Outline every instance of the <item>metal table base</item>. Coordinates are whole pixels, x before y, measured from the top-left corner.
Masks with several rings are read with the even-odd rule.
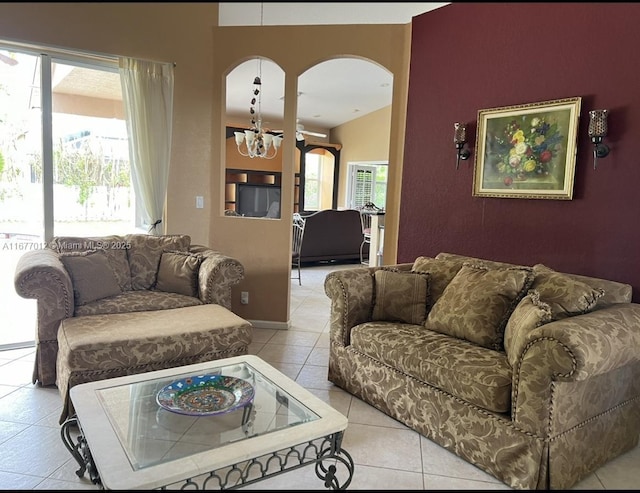
[[[222,490],[235,489],[251,484],[303,467],[315,464],[315,473],[324,483],[325,488],[337,490],[347,489],[353,477],[354,463],[350,454],[341,447],[344,431],[281,450],[226,467],[221,470],[214,470],[194,478],[186,478],[180,482],[168,484],[158,489],[176,488],[185,489],[218,489]],[[76,472],[77,477],[83,477],[87,472],[93,484],[103,487],[99,474],[77,417],[73,416],[65,421],[61,428],[61,436],[64,444],[80,467]],[[338,478],[338,471],[340,464],[346,470],[347,476],[342,484]],[[77,439],[73,439],[71,430],[77,427],[79,432]]]

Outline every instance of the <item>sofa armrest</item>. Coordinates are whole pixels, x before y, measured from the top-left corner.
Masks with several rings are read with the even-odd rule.
[[[340,346],[348,346],[350,342],[350,330],[357,325],[371,320],[374,300],[374,280],[373,273],[381,267],[361,267],[330,272],[326,277],[324,284],[325,294],[331,299],[330,322],[330,338],[331,344],[336,344]],[[399,266],[389,266],[399,268]]]
[[[200,267],[198,275],[199,295],[200,299],[205,303],[220,304],[231,311],[231,288],[244,279],[244,266],[236,259],[213,250],[205,246],[197,245],[193,245],[190,250],[195,253],[203,255],[204,259]]]
[[[17,294],[24,298],[38,300],[38,321],[39,333],[37,334],[38,340],[57,340],[57,324],[52,323],[74,316],[74,297],[71,279],[59,258],[59,254],[48,248],[28,251],[20,257],[17,264],[14,277],[14,284]],[[56,333],[44,334],[39,331],[49,327]]]
[[[576,391],[587,392],[595,396],[604,394],[611,395],[607,374],[628,367],[640,367],[640,304],[630,303],[619,303],[590,313],[556,321],[540,326],[531,332],[513,373],[512,418],[517,425],[541,436],[547,436],[555,401],[563,398],[563,394],[569,393],[572,384]],[[581,410],[587,420],[589,410]],[[606,405],[613,406],[617,403],[613,401]],[[555,428],[554,433],[562,431]],[[629,397],[620,397],[621,401]]]
[[[331,299],[330,322],[330,342],[347,347],[350,343],[350,330],[357,325],[371,320],[374,301],[374,271],[384,268],[402,270],[410,270],[414,263],[404,263],[382,267],[364,267],[334,271],[326,276],[324,284],[325,294]]]

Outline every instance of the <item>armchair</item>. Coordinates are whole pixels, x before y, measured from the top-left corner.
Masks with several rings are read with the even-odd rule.
[[[238,260],[201,245],[190,245],[190,236],[182,235],[155,236],[133,234],[123,236],[87,237],[56,237],[47,248],[27,252],[20,258],[15,271],[14,283],[16,291],[23,298],[37,299],[36,354],[32,381],[45,386],[55,384],[59,329],[63,321],[74,318],[123,313],[163,310],[208,304],[216,304],[231,310],[231,287],[244,279],[244,269]]]

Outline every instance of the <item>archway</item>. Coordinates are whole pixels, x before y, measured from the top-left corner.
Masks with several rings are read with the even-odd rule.
[[[275,219],[280,218],[280,203],[282,171],[282,156],[280,152],[281,134],[273,130],[282,127],[284,108],[284,71],[275,63],[265,58],[257,57],[239,64],[226,76],[226,148],[224,206],[225,214],[233,216]]]

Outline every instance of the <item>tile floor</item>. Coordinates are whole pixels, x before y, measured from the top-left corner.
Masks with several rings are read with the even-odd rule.
[[[354,460],[356,469],[349,489],[374,490],[506,490],[510,488],[413,431],[327,381],[329,301],[323,290],[323,279],[332,267],[317,266],[302,269],[302,286],[292,279],[291,330],[256,329],[250,352],[259,356],[333,406],[348,417],[349,421],[343,444]],[[75,474],[77,466],[62,443],[57,421],[61,407],[61,401],[56,388],[42,388],[31,384],[33,348],[0,351],[0,489],[96,489],[87,478],[78,478]],[[573,489],[640,489],[640,446],[606,465],[577,485]],[[316,478],[313,467],[309,466],[250,486],[245,489],[292,490],[325,490],[321,481]],[[340,265],[332,268],[349,268],[355,265]]]

